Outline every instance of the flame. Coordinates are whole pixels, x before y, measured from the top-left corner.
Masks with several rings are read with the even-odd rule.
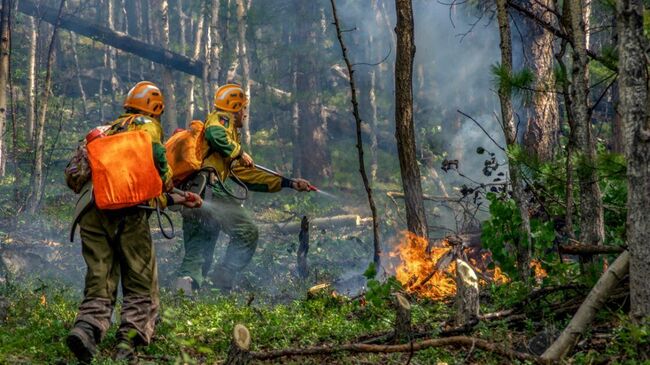
[[[548,275],[546,271],[542,266],[540,261],[535,259],[534,259],[530,261],[530,266],[534,271],[534,275],[536,280],[540,281],[547,277]]]
[[[441,241],[442,246],[436,247],[431,247],[427,253],[428,241],[410,232],[402,232],[399,244],[389,253],[389,257],[399,259],[399,264],[394,269],[396,278],[403,286],[408,293],[412,293],[435,300],[443,299],[456,294],[456,283],[455,278],[456,262],[444,254],[450,253],[452,246],[445,240]],[[499,284],[506,283],[510,280],[497,265],[492,271],[486,267],[491,260],[491,255],[489,251],[483,251],[474,256],[469,255],[469,262],[483,283],[487,280]],[[475,258],[480,256],[480,261]]]
[[[47,306],[47,299],[45,294],[42,294],[40,298],[40,304],[43,306]]]
[[[395,270],[396,279],[402,284],[407,292],[412,293],[416,293],[422,296],[433,299],[441,299],[456,293],[456,286],[453,274],[455,271],[455,262],[450,263],[447,267],[442,270],[436,270],[436,265],[441,258],[452,248],[443,240],[443,247],[433,247],[427,254],[427,248],[428,244],[427,240],[410,232],[403,232],[403,238],[400,243],[389,255],[391,257],[399,257],[400,263]]]

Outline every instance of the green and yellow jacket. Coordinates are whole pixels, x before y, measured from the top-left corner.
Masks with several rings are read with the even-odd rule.
[[[251,191],[270,192],[276,192],[282,189],[285,185],[282,178],[253,168],[246,168],[235,164],[230,168],[232,162],[241,156],[243,152],[240,141],[240,135],[235,125],[235,117],[232,113],[221,111],[216,111],[209,114],[204,126],[204,139],[202,142],[201,150],[202,156],[205,156],[202,168],[213,168],[219,175],[223,182],[234,173]]]

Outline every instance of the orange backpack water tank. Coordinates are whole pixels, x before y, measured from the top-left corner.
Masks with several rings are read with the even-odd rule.
[[[113,135],[95,139],[87,145],[89,162],[92,173],[92,178],[95,201],[96,206],[100,209],[119,209],[138,205],[162,194],[162,181],[154,161],[151,136],[147,132],[137,130],[118,133]]]
[[[204,124],[200,121],[195,120],[190,123],[189,128],[175,133],[165,144],[167,161],[173,173],[173,180],[175,186],[197,171],[201,168],[203,161],[201,154],[201,142],[204,136]]]

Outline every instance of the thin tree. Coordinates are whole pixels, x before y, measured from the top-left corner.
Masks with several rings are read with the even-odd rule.
[[[214,95],[219,86],[220,56],[220,48],[221,42],[219,34],[219,14],[220,0],[208,0],[210,5],[209,8],[210,12],[209,35],[210,35],[208,65],[209,63],[209,94],[210,96]]]
[[[618,0],[617,5],[617,19],[619,26],[620,111],[624,128],[625,150],[627,161],[628,192],[627,207],[627,242],[630,253],[630,315],[633,321],[640,323],[644,320],[650,318],[650,286],[647,281],[650,276],[650,215],[647,210],[650,205],[650,120],[647,107],[649,102],[648,79],[648,62],[644,50],[648,44],[644,31],[644,2],[640,0]]]
[[[52,77],[52,68],[54,60],[55,45],[55,41],[57,37],[60,20],[65,4],[65,0],[61,0],[59,8],[56,22],[53,28],[52,36],[50,41],[46,66],[46,74],[45,81],[41,97],[40,110],[40,114],[37,122],[34,149],[35,148],[34,164],[31,185],[30,183],[31,190],[28,203],[28,212],[34,215],[39,206],[44,192],[44,176],[43,172],[45,125],[47,115],[48,101],[49,95],[51,91]]]
[[[416,149],[413,121],[413,92],[412,88],[413,68],[413,62],[415,53],[413,12],[411,0],[396,0],[397,24],[395,29],[397,42],[396,48],[395,77],[395,115],[397,147],[405,199],[407,226],[409,231],[421,237],[428,239],[428,226],[422,197],[421,176],[417,162]]]
[[[0,176],[5,176],[6,156],[6,146],[4,142],[5,129],[7,124],[8,105],[7,104],[7,88],[9,81],[9,68],[11,45],[11,37],[9,25],[11,9],[11,5],[9,0],[2,0],[2,14],[0,18],[0,105]]]
[[[32,143],[34,136],[34,132],[36,116],[36,59],[38,39],[37,36],[37,26],[34,17],[29,16],[28,19],[28,54],[27,77],[27,96],[26,105],[27,109],[26,128],[26,140]]]
[[[83,115],[85,118],[88,114],[87,109],[87,98],[85,90],[83,84],[81,76],[81,72],[77,50],[77,37],[74,32],[70,32],[70,48],[72,52],[74,63],[76,77],[77,83],[82,101],[82,109]]]
[[[571,86],[570,90],[573,106],[573,114],[574,118],[576,151],[579,159],[579,165],[577,169],[577,174],[580,191],[580,240],[585,243],[590,244],[602,245],[604,241],[604,221],[602,197],[596,165],[596,152],[591,123],[591,115],[589,107],[589,91],[587,41],[583,11],[583,0],[568,0],[569,22],[571,28],[572,50]]]
[[[248,8],[247,1],[243,0],[237,0],[238,40],[238,53],[239,63],[241,67],[242,86],[248,96],[250,105],[251,96],[250,89],[250,74],[249,57],[247,51],[246,33],[247,29],[247,16]],[[251,145],[250,116],[250,107],[244,109],[243,130],[244,144],[250,151]]]
[[[331,0],[332,9],[338,40],[341,47],[343,57],[348,71],[351,94],[351,101],[353,109],[353,113],[356,124],[356,146],[358,151],[359,169],[367,196],[373,220],[373,242],[374,252],[373,261],[378,269],[380,265],[381,253],[381,248],[379,238],[379,223],[377,217],[377,211],[373,197],[372,190],[366,171],[364,157],[364,151],[362,137],[362,120],[359,111],[359,106],[357,100],[357,93],[354,76],[354,71],[348,57],[346,48],[343,39],[336,8],[335,0]]]
[[[204,22],[205,18],[203,15],[202,7],[201,6],[196,23],[196,30],[194,33],[194,47],[192,53],[192,57],[195,61],[200,57],[202,48],[204,43],[204,38],[203,34],[204,30]],[[198,99],[196,93],[195,86],[197,77],[190,75],[188,79],[188,120],[195,118],[195,114],[196,112]]]
[[[162,69],[162,73],[163,91],[165,99],[165,125],[168,135],[179,126],[176,104],[176,99],[173,76],[170,68],[163,66]],[[160,16],[159,20],[160,38],[163,48],[169,49],[170,45],[169,26],[169,6],[167,0],[159,0],[159,6]]]
[[[509,164],[510,181],[512,188],[512,196],[519,210],[522,223],[522,230],[525,237],[523,242],[515,242],[517,254],[517,264],[520,276],[522,280],[527,281],[530,275],[529,263],[532,250],[532,246],[530,228],[530,222],[528,212],[528,205],[524,187],[524,183],[517,166],[511,160]],[[502,75],[509,77],[513,74],[512,57],[512,50],[511,33],[507,5],[507,0],[497,0],[497,19],[499,28]],[[501,80],[498,92],[501,109],[501,121],[508,150],[511,150],[517,146],[517,134],[513,106],[511,98],[510,88],[507,80]]]

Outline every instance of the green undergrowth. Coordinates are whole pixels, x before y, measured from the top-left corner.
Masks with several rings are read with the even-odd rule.
[[[285,304],[269,304],[262,295],[251,302],[250,293],[240,293],[224,297],[216,293],[203,294],[193,301],[168,292],[162,292],[161,317],[153,343],[148,347],[139,349],[140,364],[208,364],[221,363],[226,357],[233,327],[238,323],[245,324],[252,334],[252,351],[264,351],[315,345],[333,345],[354,342],[391,330],[394,316],[390,303],[390,294],[383,292],[386,287],[369,289],[384,300],[350,299],[332,295],[326,291],[312,298],[305,297]],[[59,364],[75,363],[73,356],[66,348],[64,340],[72,324],[81,295],[78,291],[57,283],[34,282],[18,284],[3,284],[0,288],[0,318],[0,363]],[[579,347],[567,363],[575,364],[611,363],[616,364],[641,364],[640,353],[650,342],[648,327],[633,326],[622,311],[603,310],[598,316],[593,334],[587,333],[585,341],[598,343],[597,328],[611,326],[605,339],[607,346],[593,348]],[[526,352],[526,345],[536,334],[549,329],[562,329],[569,317],[554,322],[547,320],[527,320],[515,327],[504,322],[481,322],[470,335]],[[483,351],[458,348],[436,348],[413,353],[412,364],[459,364],[463,363],[502,364],[504,359]],[[408,360],[409,354],[374,355],[352,355],[343,353],[327,357],[281,359],[271,363],[296,364],[365,364],[369,363],[402,364]],[[432,302],[411,298],[414,327],[430,329],[433,337],[444,321],[453,315],[452,302]],[[525,287],[517,282],[502,286],[486,287],[482,295],[484,313],[506,309],[526,297]],[[115,325],[102,343],[94,364],[116,364],[111,359],[115,351]],[[540,302],[529,309],[538,310],[545,305]]]

